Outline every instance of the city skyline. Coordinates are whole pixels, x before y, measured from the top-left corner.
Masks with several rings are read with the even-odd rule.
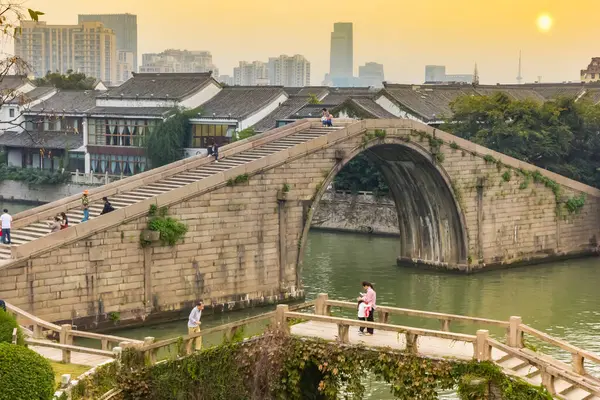
[[[42,19],[50,24],[76,24],[78,14],[93,14],[130,13],[138,15],[138,54],[160,52],[168,48],[201,48],[212,52],[215,64],[224,72],[232,71],[240,59],[266,59],[273,54],[302,54],[311,62],[314,81],[319,81],[329,70],[330,35],[335,22],[352,22],[354,30],[354,75],[358,73],[358,66],[370,61],[386,65],[386,79],[395,82],[420,83],[423,78],[423,66],[430,64],[446,65],[450,71],[471,71],[474,63],[478,63],[482,83],[514,82],[518,71],[519,49],[523,52],[523,82],[534,82],[541,76],[543,82],[578,81],[581,66],[594,56],[593,40],[580,39],[595,36],[594,16],[600,9],[600,4],[588,2],[585,14],[571,4],[533,0],[524,5],[512,0],[475,9],[467,0],[447,2],[441,0],[396,6],[382,0],[375,0],[367,4],[356,0],[334,1],[328,5],[331,12],[315,13],[320,4],[312,0],[290,14],[290,9],[270,0],[260,0],[256,3],[241,3],[231,0],[202,4],[190,1],[175,0],[166,4],[154,3],[151,7],[139,0],[122,1],[108,0],[101,3],[84,3],[71,0],[54,0],[51,6],[48,1],[30,0],[24,5],[46,12]],[[552,17],[554,23],[545,33],[537,25],[539,16],[546,13]],[[215,19],[213,15],[228,15],[226,19]],[[470,26],[472,33],[467,33],[464,26]],[[7,46],[3,51],[10,52],[12,48]],[[224,12],[229,8],[236,12]]]

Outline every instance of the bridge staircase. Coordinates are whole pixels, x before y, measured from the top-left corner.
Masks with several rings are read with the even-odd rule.
[[[103,207],[102,197],[107,196],[116,210],[128,208],[145,201],[207,179],[226,176],[229,171],[254,161],[261,160],[344,128],[356,121],[342,120],[333,127],[323,127],[315,120],[304,120],[263,134],[222,147],[220,153],[221,157],[217,162],[212,157],[198,156],[159,168],[90,190],[90,222],[98,218]],[[0,246],[0,268],[24,258],[24,254],[30,255],[33,251],[19,252],[20,247],[27,245],[35,251],[35,242],[51,234],[49,224],[60,212],[65,212],[69,220],[69,229],[82,225],[83,211],[81,205],[80,194],[20,213],[14,216],[11,238],[12,246]]]

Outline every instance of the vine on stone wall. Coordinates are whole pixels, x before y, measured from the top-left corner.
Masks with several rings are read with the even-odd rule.
[[[247,174],[242,174],[235,177],[236,178],[231,178],[227,180],[227,186],[229,186],[231,187],[235,185],[244,183],[248,182],[249,178],[249,175]]]
[[[149,211],[148,230],[158,232],[160,233],[160,239],[163,244],[173,246],[181,239],[184,237],[188,229],[187,225],[174,218],[167,216],[168,210],[165,206],[159,209],[156,205],[151,205]],[[147,247],[153,243],[145,237],[144,232],[140,233],[140,243],[142,247]]]
[[[497,366],[488,362],[466,362],[451,360],[433,360],[391,351],[373,351],[360,346],[342,345],[332,342],[288,336],[273,332],[269,332],[263,336],[243,342],[226,342],[222,345],[206,349],[187,357],[167,361],[151,366],[146,365],[143,355],[134,349],[128,349],[124,352],[120,369],[113,372],[117,387],[123,391],[124,398],[133,399],[164,400],[177,398],[266,400],[337,399],[342,394],[345,398],[362,399],[365,394],[364,377],[371,375],[378,380],[389,384],[390,391],[397,399],[436,399],[438,391],[458,387],[465,399],[473,399],[472,387],[464,377],[483,379],[499,387],[506,400],[526,399],[546,400],[551,398],[544,390],[505,376]]]

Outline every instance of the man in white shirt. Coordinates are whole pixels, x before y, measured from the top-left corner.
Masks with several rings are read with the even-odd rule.
[[[188,335],[200,332],[200,324],[201,314],[204,307],[202,301],[199,301],[196,306],[192,310],[189,316],[188,323]],[[202,344],[202,339],[200,336],[192,340],[188,341],[187,348],[187,354],[191,354],[192,348],[192,342],[195,342],[195,349],[200,351]]]
[[[7,209],[4,209],[2,215],[0,216],[2,232],[2,240],[4,244],[11,244],[10,231],[12,223],[12,216],[9,214]]]

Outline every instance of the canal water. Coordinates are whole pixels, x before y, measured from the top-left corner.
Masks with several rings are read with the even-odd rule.
[[[512,315],[522,316],[524,323],[588,350],[600,353],[600,258],[589,258],[482,273],[469,276],[447,274],[396,267],[395,260],[399,252],[398,241],[393,238],[311,231],[307,245],[302,274],[307,300],[314,299],[318,293],[328,293],[331,298],[353,301],[363,289],[360,284],[363,279],[373,283],[377,292],[378,304],[423,310],[483,317],[492,319],[507,320]],[[141,339],[150,335],[160,340],[187,334],[186,320],[153,326],[118,330],[115,334]],[[201,326],[205,329],[268,311],[273,308],[259,308],[203,317]],[[440,329],[439,321],[394,316],[392,322],[425,328]],[[371,399],[392,399],[386,384],[369,383]],[[490,327],[468,324],[451,324],[451,331],[474,334],[477,329]],[[570,361],[570,355],[531,340],[532,344],[562,360]],[[0,202],[0,209],[6,207],[13,214],[33,206],[14,202]],[[223,335],[214,335],[205,339],[207,345],[220,343]],[[263,326],[253,324],[246,333],[259,333]],[[501,338],[505,332],[490,329],[492,335]],[[335,314],[355,317],[354,312],[349,311]],[[457,398],[452,393],[442,395],[448,399]],[[600,373],[590,365],[585,365],[595,373]]]

